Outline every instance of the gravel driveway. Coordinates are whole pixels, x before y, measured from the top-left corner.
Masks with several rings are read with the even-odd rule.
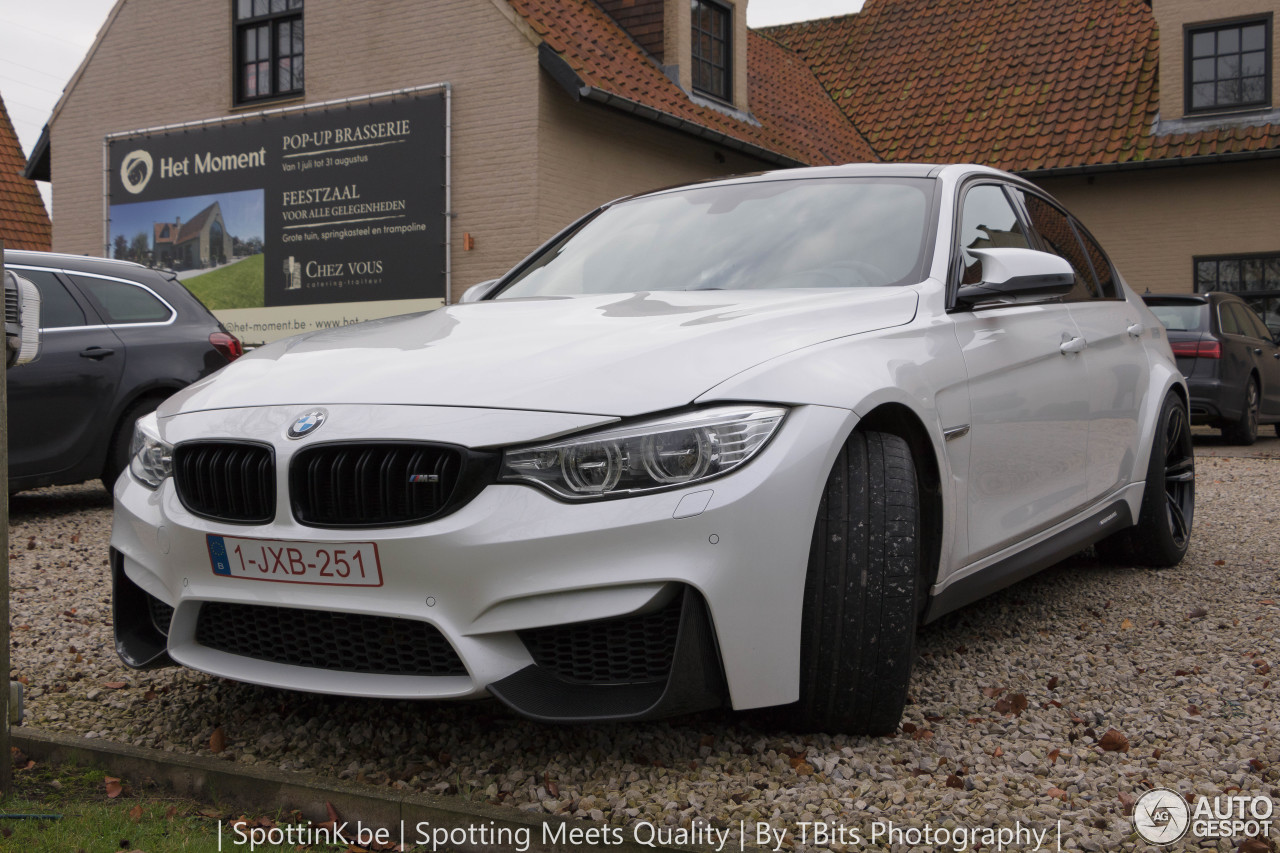
[[[719,826],[762,820],[789,830],[782,848],[813,849],[798,838],[802,821],[822,821],[862,831],[862,847],[909,847],[868,838],[875,820],[897,826],[1059,827],[1064,849],[1144,849],[1125,814],[1131,799],[1152,785],[1211,795],[1240,791],[1280,797],[1280,669],[1280,573],[1280,460],[1201,454],[1193,547],[1180,568],[1155,572],[1110,567],[1079,557],[922,629],[911,697],[901,734],[894,738],[802,737],[771,729],[763,717],[716,713],[656,723],[585,727],[539,725],[515,717],[495,703],[444,704],[338,699],[243,685],[179,669],[135,673],[118,662],[110,637],[109,496],[96,485],[22,493],[11,500],[12,674],[27,683],[27,724],[49,730],[431,792],[622,824],[644,819],[658,826],[688,826],[699,817]],[[1239,841],[1221,840],[1216,848],[1235,851]]]

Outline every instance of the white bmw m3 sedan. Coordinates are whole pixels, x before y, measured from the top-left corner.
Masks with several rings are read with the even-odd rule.
[[[181,665],[240,681],[329,694],[425,699],[496,698],[524,716],[549,721],[635,720],[724,705],[737,709],[782,706],[795,728],[875,734],[895,729],[906,699],[917,627],[1088,547],[1127,565],[1175,565],[1189,547],[1195,476],[1185,386],[1161,327],[1083,226],[1036,186],[1006,173],[969,165],[865,165],[783,171],[668,189],[607,204],[576,222],[500,279],[473,287],[456,306],[277,341],[187,388],[137,423],[130,469],[116,482],[112,555],[116,645],[133,667]]]

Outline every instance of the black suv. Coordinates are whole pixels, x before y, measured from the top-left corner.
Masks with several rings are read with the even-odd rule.
[[[1257,313],[1241,298],[1229,293],[1214,292],[1200,295],[1144,294],[1142,298],[1167,329],[1169,342],[1190,390],[1190,410],[1193,423],[1208,424],[1220,428],[1226,441],[1247,446],[1256,440],[1260,423],[1277,423],[1276,430],[1280,435],[1280,346]]]
[[[244,352],[240,342],[171,274],[130,263],[93,257],[22,251],[4,251],[4,266],[35,284],[40,293],[42,343],[38,359],[8,375],[9,491],[79,482],[100,477],[109,491],[127,464],[134,420],[154,410],[170,394],[228,364]]]

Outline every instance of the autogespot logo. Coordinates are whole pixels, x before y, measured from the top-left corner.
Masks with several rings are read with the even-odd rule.
[[[147,151],[139,149],[128,153],[124,156],[120,170],[120,175],[123,186],[130,194],[138,194],[144,190],[152,176],[154,170],[152,157]]]
[[[1186,834],[1190,821],[1190,811],[1184,797],[1167,788],[1154,788],[1141,796],[1136,802],[1133,813],[1133,821],[1134,827],[1140,836],[1149,843],[1163,845],[1178,841]]]

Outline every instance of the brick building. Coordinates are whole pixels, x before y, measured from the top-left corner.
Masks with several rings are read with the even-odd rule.
[[[53,243],[61,251],[103,253],[103,143],[110,133],[195,122],[234,121],[268,110],[337,101],[443,82],[450,92],[449,297],[503,270],[591,206],[617,196],[682,181],[783,166],[861,161],[977,161],[1020,172],[1061,197],[1104,242],[1138,290],[1179,291],[1216,287],[1246,291],[1261,310],[1280,311],[1280,117],[1274,19],[1280,0],[1094,0],[868,0],[860,13],[752,32],[745,25],[746,0],[398,0],[355,6],[331,0],[242,0],[161,5],[157,0],[119,0],[56,110],[28,170],[51,169],[57,209]],[[150,86],[158,67],[171,85]]]
[[[49,250],[51,243],[51,229],[50,220],[42,199],[34,182],[23,176],[25,161],[14,129],[2,100],[0,100],[0,243],[10,249]]]

